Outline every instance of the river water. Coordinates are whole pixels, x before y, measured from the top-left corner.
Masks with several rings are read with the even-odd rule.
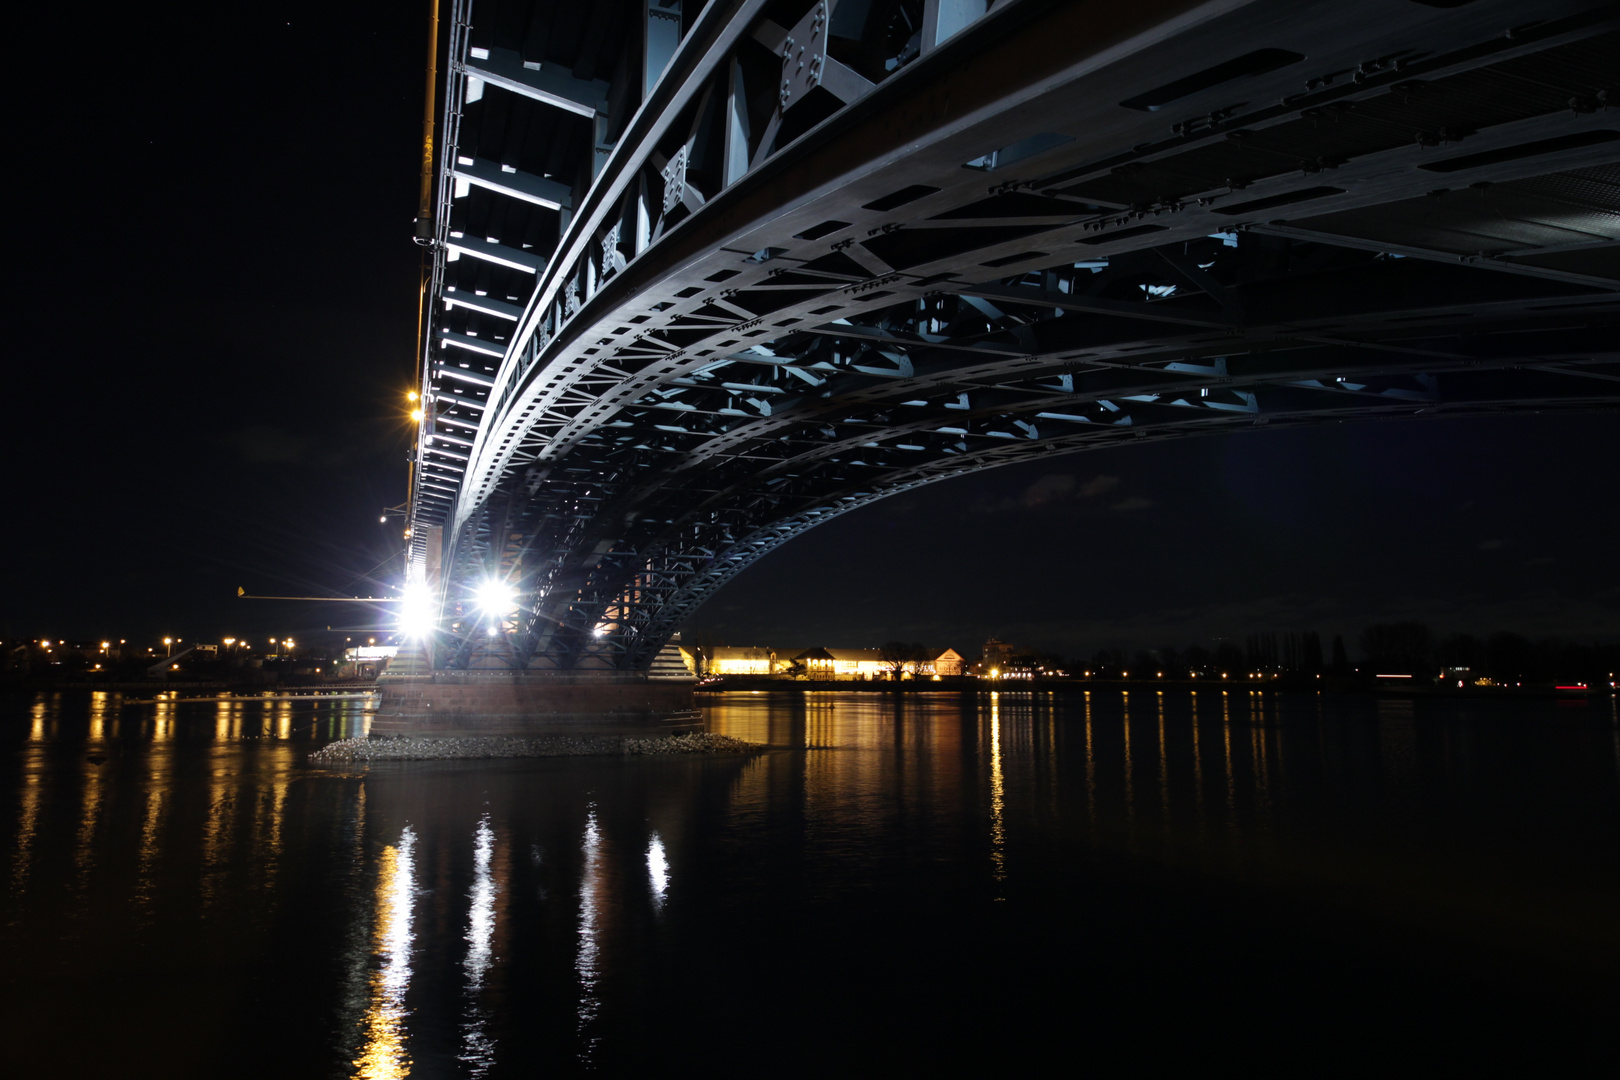
[[[6,1076],[415,1077],[686,1073],[799,1075],[1186,1068],[1356,1075],[1473,1065],[1516,1074],[1620,1060],[1620,725],[1614,701],[1472,703],[1266,694],[734,694],[709,698],[708,729],[778,747],[756,758],[598,758],[309,767],[310,750],[364,729],[360,701],[124,704],[115,694],[0,695],[0,1064]]]

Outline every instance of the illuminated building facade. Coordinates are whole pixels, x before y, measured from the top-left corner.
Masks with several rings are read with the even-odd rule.
[[[767,676],[775,673],[777,662],[777,653],[771,649],[759,647],[713,647],[707,659],[707,675],[748,675]]]

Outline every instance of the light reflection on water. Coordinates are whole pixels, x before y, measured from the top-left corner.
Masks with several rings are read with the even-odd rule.
[[[463,965],[466,1003],[462,1032],[462,1051],[458,1058],[469,1065],[468,1076],[483,1077],[495,1062],[495,1041],[487,1031],[488,1017],[481,1001],[485,980],[493,960],[493,941],[496,919],[495,903],[496,887],[492,870],[494,836],[487,813],[480,818],[474,837],[474,879],[470,897],[470,908],[465,938],[468,948]]]
[[[170,799],[170,773],[173,757],[158,746],[154,746],[147,756],[148,767],[139,853],[139,865],[133,899],[137,907],[148,915],[157,898],[155,873],[159,852],[165,837],[164,818]]]
[[[580,989],[577,1008],[578,1030],[582,1039],[579,1055],[580,1061],[589,1067],[600,1038],[590,1027],[598,1015],[601,1005],[599,993],[602,923],[606,907],[613,900],[606,887],[603,841],[594,804],[589,809],[582,840],[583,870],[579,893],[578,948],[575,963]]]
[[[739,1055],[789,1046],[807,1071],[836,1068],[844,1031],[895,1039],[911,1064],[988,1063],[965,1043],[964,1009],[1030,1047],[1062,1036],[1098,1048],[1152,1044],[1160,1026],[1195,1030],[1199,1045],[1256,1053],[1234,1034],[1245,1016],[1384,1054],[1389,1016],[1418,1015],[1437,1032],[1468,1009],[1536,1050],[1597,1037],[1582,1025],[1620,999],[1620,727],[1611,701],[1572,714],[1527,708],[1465,715],[1410,701],[1321,702],[1242,691],[1186,695],[1004,691],[979,697],[823,693],[722,698],[707,708],[710,730],[784,748],[758,757],[397,764],[356,771],[308,769],[306,751],[365,722],[352,705],[214,701],[122,707],[115,698],[40,697],[0,714],[0,857],[9,861],[0,977],[0,1037],[24,1048],[77,1007],[96,1009],[113,1034],[78,1065],[109,1075],[117,1055],[169,1060],[171,1076],[219,1075],[222,1049],[273,1023],[277,1041],[236,1075],[386,1077],[663,1069],[696,1059],[713,1040],[694,1016],[721,1016]]]
[[[991,862],[994,868],[992,877],[998,886],[1006,880],[1006,831],[1004,818],[1005,785],[1002,767],[1002,742],[998,693],[992,692],[990,696],[990,816],[991,820],[990,833]],[[1005,895],[996,895],[995,900],[1005,900]]]
[[[358,1076],[370,1080],[400,1080],[410,1074],[411,1060],[407,1049],[406,996],[411,977],[412,916],[414,903],[414,832],[406,826],[397,845],[385,847],[379,856],[375,906],[374,952],[381,964],[371,975],[369,1005],[363,1021],[365,1040],[361,1054],[354,1062]]]
[[[647,852],[647,865],[654,906],[661,911],[668,898],[669,876],[669,864],[662,840],[655,830],[650,837]]]

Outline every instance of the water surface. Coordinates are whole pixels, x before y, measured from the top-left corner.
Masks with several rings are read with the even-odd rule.
[[[314,747],[364,729],[360,701],[124,704],[115,694],[0,695],[0,1042],[10,1075],[441,1077],[708,1070],[799,1075],[974,1067],[1010,1071],[1232,1066],[1310,1074],[1486,1066],[1496,1071],[1615,1061],[1620,1015],[1620,733],[1614,701],[1459,703],[1204,693],[1021,694],[735,694],[710,699],[708,729],[779,747],[761,757],[398,763],[332,771],[305,764]]]

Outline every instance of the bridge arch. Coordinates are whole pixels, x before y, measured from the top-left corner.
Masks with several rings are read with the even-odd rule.
[[[608,3],[571,17],[563,5],[461,0],[452,9],[420,390],[424,399],[408,520],[414,572],[435,577],[447,625],[461,624],[440,663],[642,670],[683,619],[741,569],[815,524],[901,490],[1013,461],[1232,428],[1371,416],[1612,407],[1620,400],[1620,140],[1602,83],[1620,60],[1620,14],[1588,3],[1487,3],[1450,10],[1388,0],[1375,18],[1323,3],[1050,3],[1039,0]],[[520,610],[489,634],[470,597],[490,577],[515,586]]]

